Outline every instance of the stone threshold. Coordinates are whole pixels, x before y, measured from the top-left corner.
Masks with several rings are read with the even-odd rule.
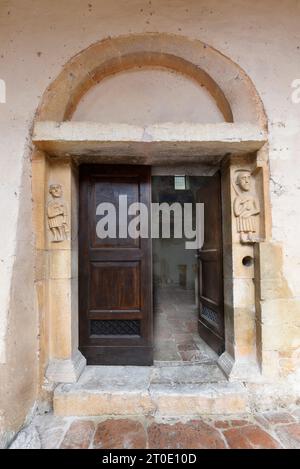
[[[106,415],[175,417],[184,416],[200,416],[206,414],[225,414],[244,413],[249,411],[247,390],[241,383],[233,382],[228,382],[220,369],[214,362],[209,364],[200,364],[144,367],[126,366],[87,366],[77,383],[69,384],[60,384],[55,388],[53,403],[55,415],[64,416],[97,416]]]

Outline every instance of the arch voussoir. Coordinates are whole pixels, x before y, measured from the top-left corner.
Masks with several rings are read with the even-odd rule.
[[[223,115],[226,122],[249,122],[265,129],[267,120],[261,100],[251,80],[237,64],[213,48],[197,40],[193,40],[180,36],[165,34],[139,34],[106,39],[94,44],[80,52],[67,63],[59,75],[46,91],[43,97],[36,116],[36,120],[43,121],[61,121],[70,120],[80,100],[89,89],[108,76],[136,67],[160,67],[173,70],[195,81],[206,88],[213,98]]]

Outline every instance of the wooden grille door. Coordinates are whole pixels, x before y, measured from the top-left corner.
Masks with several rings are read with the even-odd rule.
[[[198,250],[199,292],[199,319],[198,326],[200,335],[211,348],[220,354],[224,351],[224,316],[223,293],[223,267],[222,244],[222,226],[221,193],[220,175],[218,172],[215,176],[207,178],[207,184],[200,188],[197,193],[197,202],[204,203],[204,243],[201,250]]]
[[[79,338],[80,350],[87,359],[88,364],[99,365],[151,365],[153,360],[152,278],[151,238],[140,238],[120,237],[119,227],[124,233],[124,222],[118,217],[126,215],[123,209],[119,211],[119,196],[127,196],[127,205],[140,201],[146,205],[150,217],[151,187],[151,168],[144,166],[125,166],[83,165],[80,169],[79,249]],[[103,202],[112,204],[116,207],[117,237],[101,239],[98,235],[96,228],[103,215],[97,215],[97,207]]]

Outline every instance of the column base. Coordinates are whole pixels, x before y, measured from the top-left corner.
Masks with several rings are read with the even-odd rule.
[[[262,382],[262,376],[258,365],[256,361],[251,358],[233,358],[229,353],[225,351],[218,359],[218,365],[227,377],[229,381],[239,381],[256,383],[258,382]]]
[[[46,378],[50,381],[57,383],[72,383],[76,382],[83,371],[86,365],[86,360],[79,350],[69,359],[52,359],[49,364],[46,373]]]

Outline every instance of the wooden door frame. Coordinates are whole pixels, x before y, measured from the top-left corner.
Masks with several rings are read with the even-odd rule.
[[[211,212],[207,213],[205,202],[204,203],[204,245],[197,251],[198,267],[198,291],[199,311],[198,328],[200,336],[219,356],[224,352],[225,342],[224,303],[224,286],[223,263],[223,237],[222,214],[221,181],[221,176],[219,171],[212,176],[214,180],[212,184],[208,183],[200,192],[204,193],[209,189],[208,203],[214,202],[215,211],[210,205]],[[209,297],[203,293],[204,288],[203,271],[211,265],[214,265],[214,277],[211,283],[218,286],[217,291],[217,298]],[[207,245],[207,238],[210,238],[216,225],[218,225],[216,231],[217,235],[214,239],[213,247],[211,244]],[[213,193],[211,188],[213,184],[217,185],[217,189]],[[213,222],[215,226],[210,226],[215,215],[218,222]],[[197,197],[197,201],[202,202],[198,192]],[[204,315],[205,309],[209,317]],[[208,231],[205,230],[209,227]]]

